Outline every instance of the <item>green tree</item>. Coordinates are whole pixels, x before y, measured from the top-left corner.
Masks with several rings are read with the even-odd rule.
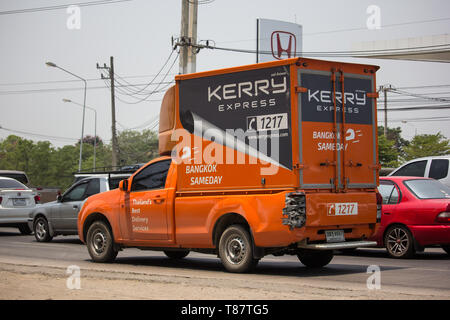
[[[127,130],[119,133],[117,137],[119,154],[119,165],[127,165],[141,163],[146,163],[159,155],[158,150],[158,137],[156,133],[150,130],[145,130],[141,132],[135,131]]]
[[[5,170],[17,170],[24,171],[28,172],[30,163],[31,154],[31,150],[33,146],[33,142],[14,135],[10,135],[1,143],[0,150],[0,167]]]
[[[406,140],[401,137],[401,131],[402,131],[400,127],[394,128],[389,128],[388,126],[387,131],[387,140],[392,141],[393,141],[393,146],[396,150],[400,158],[405,156],[405,152],[404,154],[404,148],[409,145],[409,141]],[[384,126],[378,126],[378,136],[384,136]]]
[[[449,140],[439,132],[436,134],[428,134],[416,135],[412,140],[409,146],[406,146],[404,149],[405,153],[404,160],[407,161],[417,158],[429,156],[438,156],[450,154],[450,140]]]
[[[54,155],[55,150],[48,141],[40,141],[33,144],[31,150],[29,150],[30,163],[26,172],[30,177],[32,183],[37,186],[50,186],[53,181],[53,177],[49,173],[51,169],[52,163],[52,159]]]
[[[86,135],[83,139],[83,144],[92,144],[90,145],[94,146],[96,142],[97,146],[102,145],[103,143],[102,139],[100,137],[96,136],[95,137],[90,135]],[[78,141],[79,144],[80,140],[80,138]]]
[[[395,147],[395,141],[389,140],[383,135],[379,135],[378,139],[379,161],[382,166],[382,167],[393,168],[397,167],[399,164],[399,154],[396,148]]]
[[[73,172],[76,172],[78,169],[79,151],[79,147],[72,145],[68,145],[57,149],[52,158],[51,165],[48,174],[52,177],[51,186],[59,187],[63,190],[70,186],[70,185],[74,180]]]

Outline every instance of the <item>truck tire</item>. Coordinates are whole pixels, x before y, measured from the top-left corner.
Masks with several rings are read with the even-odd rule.
[[[24,235],[30,235],[32,232],[33,231],[29,228],[28,224],[22,224],[18,226],[18,228],[21,234]]]
[[[114,248],[114,241],[111,230],[107,224],[103,221],[96,221],[89,227],[86,239],[86,244],[90,255],[93,261],[96,262],[106,263],[114,261],[119,251]]]
[[[227,271],[235,273],[242,273],[251,271],[257,264],[259,259],[253,259],[253,245],[251,237],[248,231],[241,225],[232,225],[225,230],[222,234],[219,241],[219,256],[223,265]]]
[[[297,256],[300,261],[304,265],[309,268],[320,268],[330,263],[333,258],[333,250],[315,250],[303,249],[298,251]]]
[[[168,258],[173,259],[181,259],[186,257],[190,252],[189,250],[177,250],[175,251],[164,251],[165,254]]]
[[[47,219],[42,216],[37,218],[34,222],[34,233],[35,239],[39,242],[49,242],[54,238],[50,235],[50,231]]]

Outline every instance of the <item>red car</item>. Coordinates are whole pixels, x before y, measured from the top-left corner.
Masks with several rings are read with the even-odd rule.
[[[392,258],[407,258],[413,256],[416,251],[423,251],[425,247],[440,245],[450,256],[450,188],[438,181],[433,179],[418,177],[409,177],[391,176],[389,177],[380,177],[380,185],[378,189],[383,198],[381,223],[378,230],[371,240],[377,241],[379,247],[385,247]]]

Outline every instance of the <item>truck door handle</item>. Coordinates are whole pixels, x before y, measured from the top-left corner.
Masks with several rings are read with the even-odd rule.
[[[156,196],[153,200],[156,204],[160,204],[164,202],[165,200],[166,199],[159,197],[161,196]]]
[[[78,206],[77,205],[73,205],[73,209],[78,209]]]
[[[386,212],[382,214],[389,215],[392,213]]]

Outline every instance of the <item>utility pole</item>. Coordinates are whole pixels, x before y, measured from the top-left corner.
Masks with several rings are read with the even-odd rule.
[[[380,87],[380,90],[384,92],[384,135],[387,139],[387,103],[388,103],[387,94],[390,89],[392,89],[392,85],[385,85]]]
[[[181,26],[180,37],[180,58],[179,73],[181,74],[192,73],[196,72],[196,55],[198,51],[196,47],[197,43],[197,23],[198,1],[182,0]]]
[[[118,160],[117,143],[116,128],[115,105],[115,97],[114,64],[113,58],[111,55],[110,60],[110,65],[108,68],[105,63],[101,68],[97,62],[97,69],[103,69],[108,70],[109,78],[105,78],[102,73],[101,78],[104,79],[109,79],[111,82],[110,89],[111,87],[111,102],[112,124],[112,167],[114,168],[118,166]]]

